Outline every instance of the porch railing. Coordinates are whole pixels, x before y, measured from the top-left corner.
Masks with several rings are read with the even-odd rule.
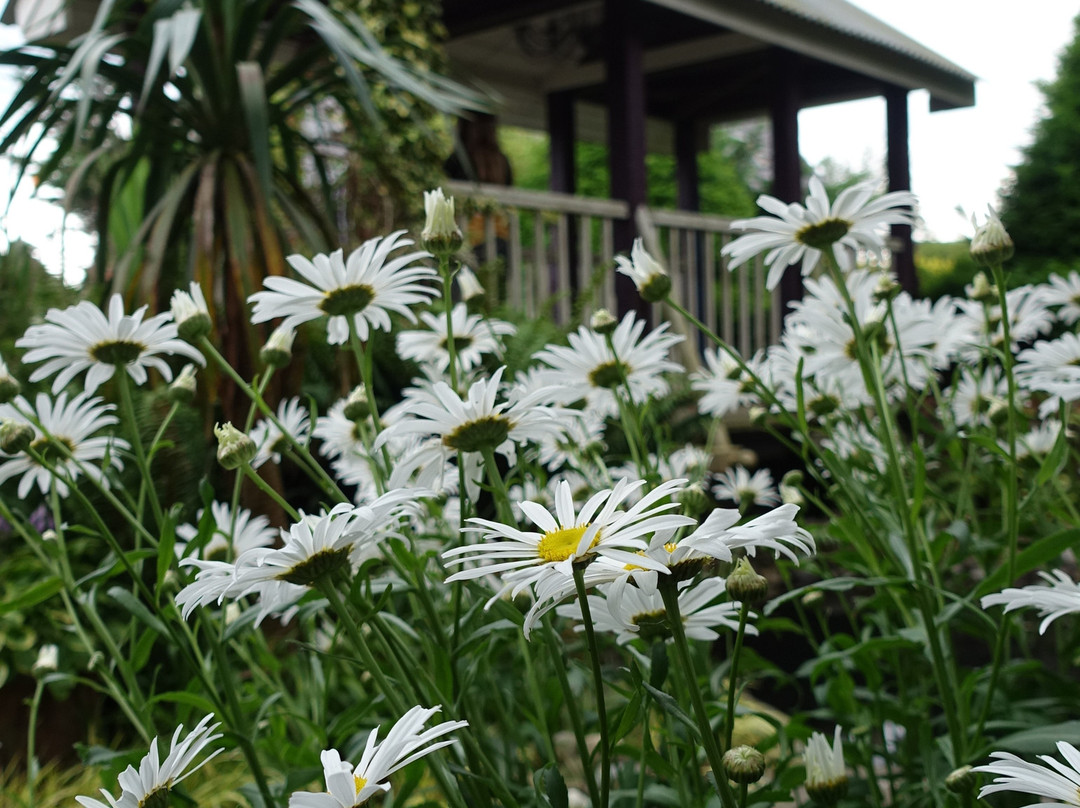
[[[615,311],[614,222],[630,219],[629,207],[625,202],[451,180],[443,187],[457,199],[462,229],[478,266],[498,261],[506,270],[499,282],[502,298],[531,316],[546,315],[567,324],[576,315],[586,319],[591,310],[602,306]],[[730,218],[698,213],[638,207],[634,222],[649,251],[663,260],[672,277],[674,298],[748,357],[756,350],[778,341],[781,323],[778,289],[769,294],[764,287],[765,271],[760,261],[729,272],[719,251],[733,237]],[[689,366],[696,365],[696,350],[684,359]],[[676,327],[685,326],[674,312],[668,314]]]

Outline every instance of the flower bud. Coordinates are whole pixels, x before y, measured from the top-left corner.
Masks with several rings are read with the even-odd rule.
[[[726,579],[726,589],[729,595],[733,599],[749,605],[754,605],[760,603],[766,599],[768,592],[768,581],[754,570],[747,557],[742,555],[736,563],[735,567]]]
[[[245,464],[249,464],[257,454],[257,447],[255,443],[249,436],[235,428],[229,421],[222,425],[215,425],[214,431],[218,441],[217,459],[224,468],[230,470],[236,469]]]
[[[425,226],[421,234],[421,241],[425,249],[439,257],[450,257],[462,246],[463,236],[455,218],[454,197],[445,197],[441,188],[431,191],[424,192],[424,200],[426,216]]]
[[[786,473],[782,478],[779,484],[779,493],[783,504],[793,504],[802,506],[805,501],[801,491],[801,487],[803,483],[803,475],[801,471],[793,470]]]
[[[371,413],[370,403],[367,396],[366,391],[363,386],[358,386],[352,390],[348,397],[344,406],[343,413],[346,418],[352,421],[360,421],[366,419]]]
[[[958,794],[964,794],[973,790],[977,782],[977,775],[970,765],[965,765],[955,770],[948,775],[945,780],[945,786],[951,792]]]
[[[260,351],[260,360],[269,367],[280,368],[286,366],[292,359],[292,350],[295,334],[294,329],[279,325],[271,334],[264,346]]]
[[[805,786],[808,795],[817,803],[827,806],[835,805],[846,795],[848,786],[839,727],[836,727],[834,741],[831,747],[825,736],[818,732],[812,733],[805,752],[806,779]]]
[[[190,285],[190,293],[178,290],[173,293],[171,300],[171,311],[176,324],[179,337],[190,343],[194,343],[211,332],[212,324],[207,305],[200,286],[194,280]]]
[[[10,455],[20,454],[28,449],[34,439],[35,434],[33,428],[27,423],[10,419],[4,419],[0,424],[0,451]]]
[[[469,267],[462,265],[457,272],[456,277],[458,287],[462,300],[468,302],[478,297],[482,297],[485,293],[484,288],[475,274]]]
[[[590,326],[592,330],[600,334],[605,335],[613,333],[618,325],[618,320],[614,317],[610,311],[605,308],[600,308],[593,313],[590,320]]]
[[[971,285],[968,290],[968,295],[971,300],[984,304],[997,302],[999,297],[997,288],[992,284],[984,273],[980,272],[975,277]]]
[[[750,746],[741,745],[729,749],[723,756],[722,761],[726,774],[731,781],[741,784],[749,784],[754,783],[761,779],[765,771],[765,759],[761,752]]]
[[[20,389],[20,383],[10,372],[1,358],[0,361],[0,404],[8,403],[14,399],[19,393]]]
[[[970,245],[970,253],[975,262],[984,266],[996,266],[1011,258],[1014,253],[1014,245],[992,206],[988,206],[988,217],[985,223],[979,226],[974,215],[971,222],[975,228],[975,233]]]
[[[170,402],[185,405],[191,404],[194,400],[196,391],[195,366],[187,363],[167,389],[167,396]]]
[[[31,672],[35,677],[44,675],[48,673],[55,672],[58,668],[58,647],[54,644],[45,644],[40,647],[37,658],[32,667]]]
[[[618,271],[632,278],[642,298],[648,302],[660,302],[666,298],[671,289],[671,280],[666,271],[645,249],[641,238],[636,238],[633,244],[630,259],[623,256],[616,256]]]
[[[901,290],[900,284],[888,272],[882,272],[879,276],[873,292],[873,299],[875,303],[881,303],[895,299],[899,294]]]
[[[689,516],[696,517],[701,515],[714,506],[715,502],[707,491],[703,483],[698,482],[689,485],[679,494],[678,500],[684,512]]]

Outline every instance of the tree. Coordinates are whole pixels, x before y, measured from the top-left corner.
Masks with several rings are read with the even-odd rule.
[[[1071,264],[1080,259],[1080,16],[1074,20],[1074,38],[1061,55],[1056,79],[1040,86],[1045,98],[1045,114],[1035,127],[1032,143],[1024,149],[1021,163],[1014,167],[1014,176],[1003,195],[1002,221],[1016,244],[1016,263],[1029,271],[1036,268],[1048,274],[1055,262]]]

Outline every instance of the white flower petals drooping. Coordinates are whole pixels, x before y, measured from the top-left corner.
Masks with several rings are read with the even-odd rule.
[[[142,808],[146,806],[164,804],[168,793],[174,786],[199,769],[223,750],[217,749],[194,767],[188,769],[193,760],[212,742],[222,737],[222,733],[212,734],[220,723],[209,724],[214,717],[212,713],[204,717],[181,742],[182,724],[173,733],[169,754],[164,761],[159,762],[157,739],[152,740],[148,754],[141,760],[138,771],[131,765],[117,777],[122,790],[120,798],[114,798],[102,788],[107,804],[93,798],[79,796],[75,799],[85,808]]]
[[[1080,586],[1059,569],[1050,573],[1042,572],[1038,574],[1048,583],[1032,585],[1021,588],[1008,588],[998,593],[985,596],[979,601],[984,609],[996,605],[1005,605],[1005,613],[1022,608],[1036,608],[1043,619],[1039,627],[1039,633],[1043,634],[1052,622],[1063,615],[1080,612]]]
[[[989,755],[995,762],[972,768],[977,772],[985,772],[996,776],[993,783],[983,786],[977,796],[980,800],[990,793],[1008,791],[1055,800],[1049,803],[1039,799],[1025,808],[1049,808],[1056,805],[1065,808],[1075,808],[1080,805],[1080,753],[1071,743],[1057,742],[1057,750],[1067,763],[1063,763],[1048,755],[1038,755],[1049,767],[1027,762],[1008,752],[994,752]]]
[[[289,808],[355,808],[364,804],[373,796],[389,792],[391,788],[386,779],[397,770],[441,748],[456,743],[455,738],[431,742],[451,732],[469,726],[467,721],[447,721],[423,731],[423,724],[433,715],[442,710],[440,706],[426,709],[416,705],[396,722],[381,743],[377,743],[378,729],[372,730],[368,737],[361,759],[355,766],[341,759],[339,752],[334,749],[324,750],[321,755],[327,791],[323,793],[295,792],[289,797]]]

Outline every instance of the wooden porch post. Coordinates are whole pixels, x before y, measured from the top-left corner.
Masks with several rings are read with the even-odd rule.
[[[911,191],[910,170],[908,108],[908,89],[890,84],[885,91],[887,122],[887,167],[889,191]],[[918,294],[918,281],[915,269],[912,229],[909,225],[892,225],[891,232],[893,239],[898,245],[891,256],[896,277],[902,288],[914,296]]]
[[[575,117],[573,92],[562,91],[547,94],[547,119],[549,138],[549,190],[572,195],[576,190],[575,141]],[[572,225],[567,231],[570,287],[571,294],[576,295],[580,288],[578,260],[578,234]],[[559,288],[558,267],[552,266],[551,288]]]
[[[674,144],[676,165],[677,207],[682,210],[699,211],[700,204],[697,138],[698,130],[697,122],[693,120],[680,120],[675,123],[675,140]]]
[[[786,202],[800,202],[803,196],[798,131],[798,115],[800,104],[797,57],[789,51],[778,50],[774,61],[775,79],[771,115],[773,154],[773,182],[772,195]],[[803,297],[803,285],[798,265],[786,270],[780,284],[784,315],[791,303]]]
[[[609,164],[611,178],[610,197],[627,201],[630,211],[630,220],[616,221],[613,234],[615,252],[629,252],[636,233],[634,218],[637,207],[646,201],[645,132],[645,87],[643,63],[643,45],[637,23],[640,18],[640,0],[604,0],[605,27],[607,31],[606,74],[607,83]],[[632,309],[646,317],[647,306],[640,298],[631,279],[620,273],[616,277],[616,299],[620,315]]]

